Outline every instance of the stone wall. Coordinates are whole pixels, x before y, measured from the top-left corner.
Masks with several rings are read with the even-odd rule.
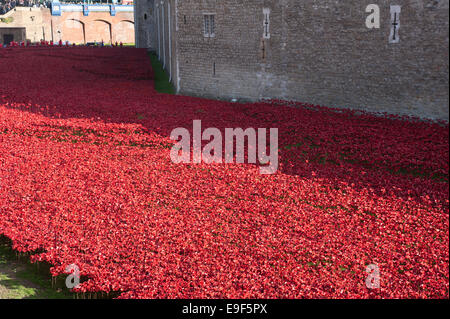
[[[7,28],[1,27],[0,30],[0,46],[6,43],[3,41],[6,40],[5,37],[9,37],[8,38],[12,37],[12,39],[9,39],[9,42],[14,41],[19,42],[24,40],[25,38],[25,28]]]
[[[9,23],[4,23],[0,22],[0,28],[7,27],[18,27],[26,29],[26,39],[36,43],[42,39],[51,40],[51,26],[50,22],[51,18],[50,11],[51,10],[42,8],[16,7],[15,9],[10,11],[6,14],[0,17],[9,17],[13,19],[13,22]]]
[[[163,34],[159,22],[159,32],[155,12],[161,13],[161,7],[167,8],[170,2],[172,17],[171,60],[167,55],[169,45],[168,35],[164,33],[165,52],[160,52],[161,59],[172,76],[172,80],[180,93],[211,97],[256,100],[264,98],[280,98],[330,106],[355,108],[378,112],[414,115],[427,118],[448,120],[449,113],[448,104],[448,36],[449,0],[349,0],[343,1],[321,0],[183,0],[156,1],[160,9],[154,11],[152,22],[145,29],[150,35],[147,47],[155,49]],[[379,29],[367,29],[366,24],[366,6],[373,3],[379,5],[381,16],[381,25]],[[390,5],[401,5],[399,37],[399,43],[390,43],[389,39],[392,26]],[[205,37],[203,33],[203,14],[215,14],[215,37]],[[265,10],[270,10],[269,36],[264,36]],[[151,0],[138,0],[137,5],[144,1],[150,6]],[[138,8],[136,15],[142,14]],[[166,61],[172,61],[171,67]]]
[[[135,4],[136,36],[136,46],[140,48],[146,48],[150,49],[155,50],[156,41],[155,37],[157,33],[153,30],[156,25],[156,17],[154,7],[154,0],[135,0]]]

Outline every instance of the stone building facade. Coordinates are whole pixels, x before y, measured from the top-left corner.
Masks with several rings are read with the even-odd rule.
[[[73,43],[84,44],[90,42],[101,42],[102,40],[106,43],[114,42],[135,43],[134,18],[134,12],[116,12],[114,16],[107,12],[94,12],[92,11],[85,15],[82,11],[68,12],[63,12],[59,15],[53,15],[50,9],[44,8],[17,7],[4,15],[0,15],[0,29],[7,28],[24,28],[26,31],[25,39],[32,42],[38,42],[42,40],[58,42],[59,40],[66,41]],[[15,41],[23,41],[16,36]],[[0,41],[3,45],[3,37]]]
[[[186,94],[229,99],[257,100],[267,98],[293,100],[334,107],[346,107],[378,112],[413,115],[425,118],[448,120],[449,114],[448,102],[449,90],[448,56],[449,52],[449,0],[441,0],[244,0],[136,0],[136,45],[157,51],[178,92]],[[369,28],[366,21],[375,11],[368,10],[369,4],[376,4],[379,9],[379,27]]]

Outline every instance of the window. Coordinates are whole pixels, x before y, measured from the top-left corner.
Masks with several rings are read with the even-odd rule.
[[[204,14],[204,36],[207,37],[214,37],[215,35],[215,15],[213,14]]]

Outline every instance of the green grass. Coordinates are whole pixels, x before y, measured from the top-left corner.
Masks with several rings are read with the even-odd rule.
[[[73,298],[73,294],[68,291],[63,285],[61,278],[58,286],[52,287],[51,277],[47,267],[41,265],[39,269],[36,264],[30,264],[28,255],[18,258],[16,253],[12,250],[10,244],[4,238],[0,240],[0,299],[68,299]]]
[[[155,90],[159,93],[174,94],[176,93],[175,90],[174,86],[169,82],[169,76],[168,76],[158,58],[154,52],[150,52],[149,54],[151,61],[152,68],[154,73],[154,86]]]
[[[6,18],[0,18],[0,22],[8,24],[14,22],[14,18],[12,17],[8,17]]]

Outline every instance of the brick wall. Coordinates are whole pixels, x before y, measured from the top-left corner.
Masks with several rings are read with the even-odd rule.
[[[223,98],[240,98],[254,100],[265,98],[276,98],[289,99],[329,106],[358,108],[372,111],[414,115],[422,117],[448,120],[448,36],[449,0],[349,0],[343,1],[319,0],[177,0],[157,1],[159,7],[171,5],[172,23],[172,79],[180,93]],[[390,5],[401,5],[399,43],[389,43],[391,24]],[[372,3],[379,5],[381,16],[381,29],[368,29],[365,24],[366,18],[369,14],[365,12],[366,6]],[[205,13],[215,13],[215,37],[211,38],[203,36],[203,17]],[[263,8],[270,8],[270,39],[264,39],[264,19]],[[150,24],[146,29],[150,34],[148,47],[157,47],[157,26]],[[166,56],[160,58],[167,62],[168,34],[165,34]],[[141,2],[154,3],[150,0],[142,0]]]

